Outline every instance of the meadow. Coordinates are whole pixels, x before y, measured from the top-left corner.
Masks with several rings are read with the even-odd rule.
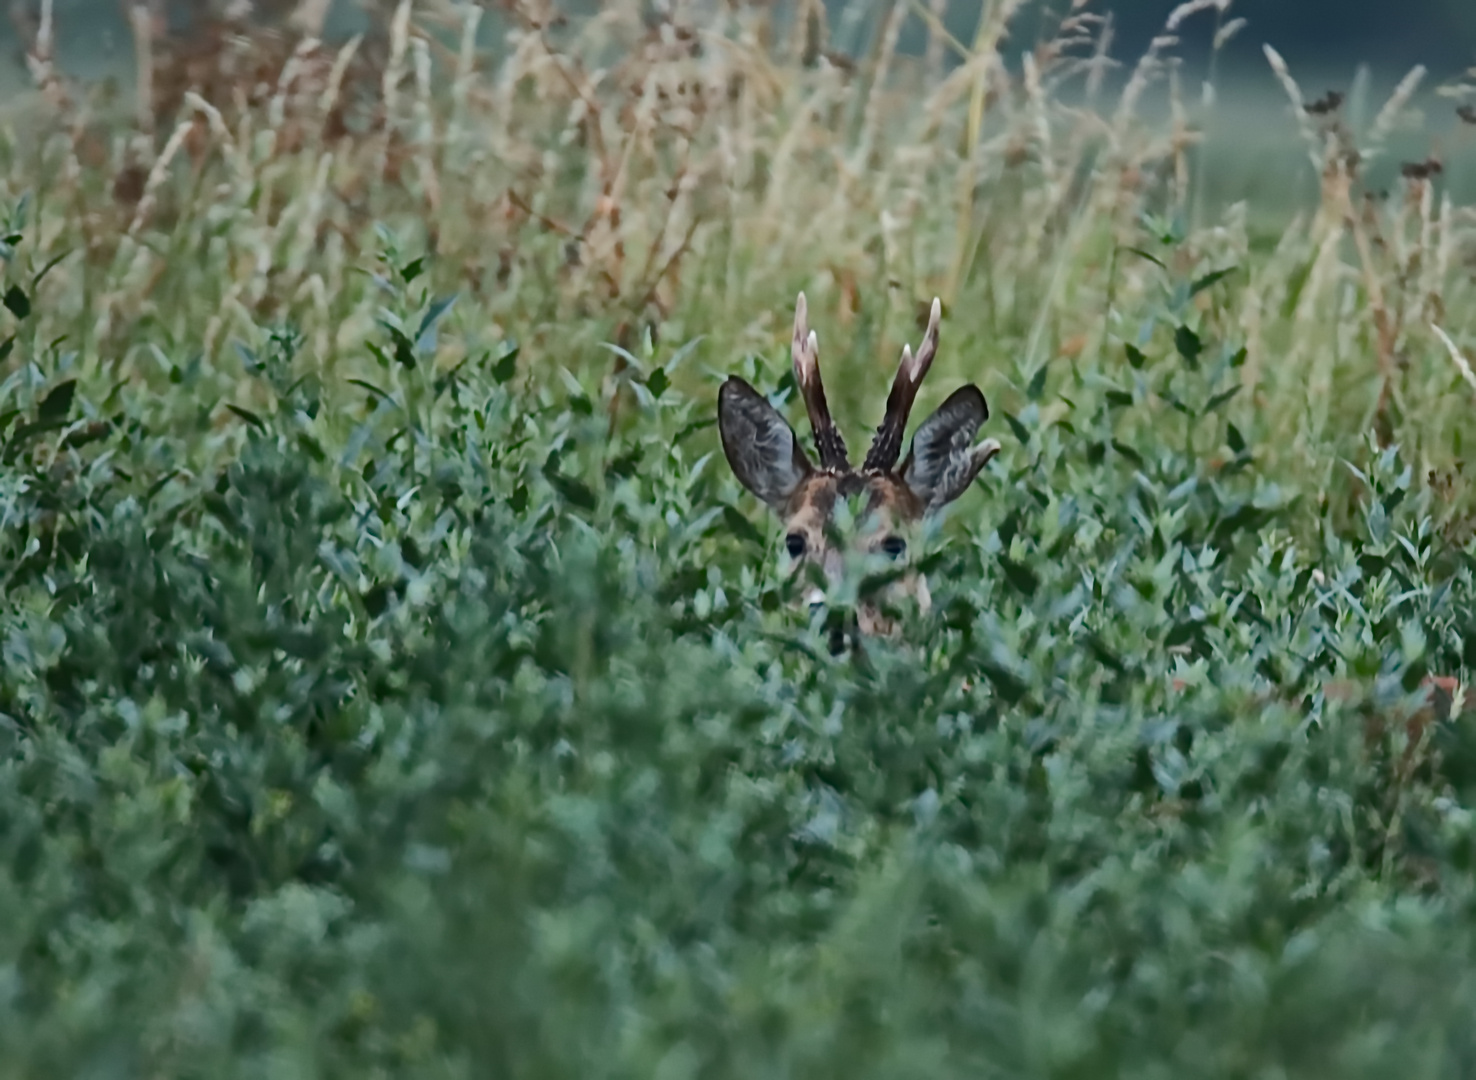
[[[1445,157],[1404,156],[1419,72],[1379,100],[1325,98],[1267,52],[1299,189],[1229,198],[1200,138],[1218,107],[1172,62],[1182,37],[1224,41],[1239,30],[1228,5],[1186,4],[1145,57],[1113,58],[1105,12],[1079,1],[1036,42],[1010,36],[1019,3],[990,3],[970,39],[945,34],[926,3],[886,4],[864,49],[841,52],[819,4],[611,3],[572,19],[545,1],[415,7],[405,0],[355,39],[323,41],[323,8],[307,2],[272,29],[224,24],[168,35],[137,11],[133,85],[89,84],[61,68],[49,4],[24,25],[34,96],[0,134],[0,1068],[5,1077],[975,1077],[1456,1078],[1476,1067],[1476,737],[1464,690],[1476,656],[1476,505],[1464,464],[1476,426],[1476,211],[1457,196],[1476,86],[1443,86]],[[738,486],[717,443],[716,388],[729,373],[751,380],[808,436],[789,363],[790,320],[801,289],[819,335],[831,404],[853,444],[875,424],[899,353],[942,299],[942,346],[913,419],[967,380],[984,390],[1002,450],[922,545],[934,607],[902,610],[903,635],[832,657],[825,636],[856,586],[807,619],[773,516]],[[917,56],[895,48],[906,19],[929,29]]]

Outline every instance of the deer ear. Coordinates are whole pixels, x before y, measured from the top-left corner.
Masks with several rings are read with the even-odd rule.
[[[919,428],[915,434],[908,454],[899,471],[903,480],[925,505],[927,512],[932,512],[955,500],[965,492],[983,467],[1001,448],[993,438],[975,446],[973,440],[979,428],[988,417],[987,403],[982,393],[971,383],[955,391]]]
[[[782,512],[798,486],[813,470],[792,429],[782,416],[746,380],[733,376],[726,380],[720,390],[718,400],[719,431],[725,455],[734,473],[742,485],[774,510]]]

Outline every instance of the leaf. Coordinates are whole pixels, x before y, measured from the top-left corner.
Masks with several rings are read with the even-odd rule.
[[[1239,266],[1233,266],[1210,272],[1195,280],[1190,287],[1189,295],[1192,298],[1238,270]]]
[[[1084,642],[1097,661],[1118,675],[1126,674],[1126,666],[1116,652],[1109,647],[1097,632],[1089,632],[1084,635]]]
[[[17,285],[12,285],[5,293],[1,302],[17,319],[24,320],[30,315],[32,309],[30,300],[25,292]]]
[[[32,290],[34,291],[47,274],[72,253],[70,248],[54,256],[44,264],[42,268],[35,274],[32,280]]]
[[[989,680],[1000,697],[1009,705],[1018,704],[1028,690],[1027,684],[1002,666],[990,660],[982,658],[976,661],[978,668]]]
[[[1170,648],[1187,644],[1203,633],[1203,627],[1201,621],[1189,620],[1173,623],[1169,632],[1164,639],[1164,646]]]
[[[1161,268],[1167,271],[1167,266],[1161,259],[1145,249],[1137,247],[1125,247],[1123,250],[1141,257],[1155,264]]]
[[[208,491],[203,494],[202,499],[206,509],[213,516],[233,534],[240,535],[243,530],[239,520],[223,495],[215,491]]]
[[[16,334],[11,334],[0,343],[0,363],[8,358],[13,350],[16,338]]]
[[[639,472],[643,456],[643,447],[637,445],[610,460],[605,467],[606,476],[622,479],[635,475]]]
[[[404,265],[401,269],[400,273],[403,280],[408,284],[412,282],[422,274],[426,260],[424,256],[421,256]]]
[[[69,379],[55,386],[40,403],[37,416],[40,422],[47,423],[63,420],[70,412],[75,395],[77,379]]]
[[[68,433],[62,441],[62,445],[69,448],[77,448],[105,438],[112,429],[112,424],[106,420],[90,422]]]
[[[1247,503],[1242,505],[1219,522],[1214,531],[1214,540],[1217,545],[1222,544],[1240,532],[1255,532],[1274,517],[1274,512],[1257,508],[1253,504]]]
[[[1002,414],[1016,437],[1022,444],[1028,444],[1030,440],[1030,436],[1029,432],[1019,420],[1013,415],[1007,412]]]
[[[1004,555],[999,555],[998,561],[1009,583],[1024,596],[1028,598],[1033,596],[1039,587],[1039,578],[1027,565],[1017,562]]]
[[[1282,304],[1280,313],[1282,318],[1290,317],[1295,311],[1299,303],[1315,262],[1314,258],[1309,258],[1293,271],[1288,282],[1285,296]]]
[[[676,370],[704,339],[706,335],[699,335],[682,345],[673,355],[665,366],[665,370],[669,373]]]
[[[459,294],[454,293],[433,303],[422,318],[416,333],[417,344],[424,339],[428,331],[432,330],[456,303]]]
[[[1133,397],[1131,393],[1119,390],[1110,390],[1105,393],[1105,398],[1109,405],[1116,407],[1130,407],[1133,403]]]
[[[509,350],[497,361],[492,370],[492,377],[500,385],[504,385],[512,379],[516,373],[516,362],[521,348],[514,343]]]
[[[470,361],[472,357],[466,356],[449,371],[438,377],[435,383],[435,390],[438,397],[448,390],[454,390],[459,384],[459,377],[462,370]]]
[[[1246,448],[1246,443],[1239,429],[1232,423],[1227,424],[1227,443],[1233,452],[1237,455],[1244,452]]]
[[[1048,363],[1042,363],[1031,379],[1027,387],[1027,396],[1031,401],[1039,400],[1043,393],[1048,369]]]
[[[233,343],[236,350],[246,370],[253,373],[260,371],[262,366],[255,351],[243,343],[238,341]]]
[[[631,367],[638,371],[642,370],[642,365],[636,356],[627,349],[617,344],[609,342],[600,342],[601,347],[621,358]]]
[[[669,386],[669,377],[664,369],[658,368],[646,379],[646,385],[654,397],[659,398]]]
[[[545,473],[546,479],[567,502],[583,510],[592,511],[598,507],[598,497],[594,491],[580,480],[566,476],[552,469],[547,469]]]
[[[1111,445],[1118,453],[1127,458],[1139,468],[1143,467],[1144,463],[1144,459],[1136,450],[1113,438]]]
[[[260,416],[249,410],[226,402],[226,408],[262,432],[266,432],[267,426]]]
[[[387,327],[394,344],[394,359],[404,367],[413,368],[417,366],[417,359],[414,346],[409,337],[396,327]]]
[[[715,417],[702,417],[686,425],[672,440],[673,445],[678,445],[697,432],[716,425],[717,421]]]
[[[1191,368],[1197,368],[1199,358],[1203,350],[1203,346],[1200,338],[1189,326],[1181,325],[1175,329],[1175,345],[1178,352]]]
[[[372,618],[376,618],[387,610],[390,596],[390,591],[387,585],[378,581],[362,594],[361,598],[367,613]]]
[[[143,500],[144,504],[148,505],[174,478],[180,474],[180,470],[173,469],[149,486]]]
[[[763,536],[744,514],[730,505],[724,505],[722,514],[723,520],[729,531],[738,539],[761,548],[766,545]]]
[[[1142,350],[1132,343],[1126,343],[1125,348],[1127,359],[1131,366],[1135,369],[1142,369],[1146,362],[1146,357]]]
[[[52,421],[40,421],[19,426],[12,435],[6,446],[5,457],[7,461],[13,460],[20,448],[37,436],[53,430],[58,430],[66,426],[66,420],[56,420]]]
[[[393,401],[391,395],[369,381],[355,377],[350,377],[346,381],[370,391],[378,400]]]
[[[1242,346],[1229,358],[1229,367],[1232,369],[1240,369],[1244,364],[1248,356],[1248,347]]]
[[[1214,411],[1233,397],[1240,391],[1241,387],[1236,385],[1213,396],[1207,403],[1202,413],[1206,415]]]

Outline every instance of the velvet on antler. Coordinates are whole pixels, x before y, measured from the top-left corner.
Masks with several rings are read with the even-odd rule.
[[[818,336],[808,328],[806,298],[802,291],[797,300],[792,341],[792,353],[794,373],[810,419],[814,441],[822,468],[844,473],[851,470],[844,440],[830,414],[819,367]]]
[[[906,344],[886,403],[884,418],[863,463],[862,472],[886,473],[894,468],[899,457],[907,422],[919,389],[937,353],[941,315],[941,301],[935,297],[931,307],[929,320],[923,339],[915,355]]]

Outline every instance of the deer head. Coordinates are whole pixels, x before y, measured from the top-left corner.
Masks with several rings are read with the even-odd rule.
[[[992,438],[974,446],[974,436],[989,414],[985,398],[977,387],[967,383],[953,392],[917,429],[905,458],[898,464],[909,414],[938,348],[941,305],[935,298],[922,344],[915,355],[906,345],[886,403],[885,414],[859,471],[850,465],[843,437],[830,416],[820,373],[817,335],[808,328],[806,300],[802,292],[797,299],[792,346],[794,372],[810,418],[818,464],[813,464],[787,421],[746,380],[732,375],[721,386],[718,401],[719,430],[726,457],[739,482],[784,520],[786,553],[796,566],[813,563],[834,583],[842,577],[845,555],[834,539],[832,521],[839,502],[856,498],[861,506],[860,525],[853,542],[865,553],[902,561],[909,557],[908,537],[915,525],[961,496],[1001,446]],[[858,629],[864,634],[890,633],[895,627],[877,612],[873,597],[862,597],[857,612]],[[909,570],[889,587],[892,596],[911,594],[925,611],[931,602],[924,577]],[[810,594],[812,606],[824,595]]]

